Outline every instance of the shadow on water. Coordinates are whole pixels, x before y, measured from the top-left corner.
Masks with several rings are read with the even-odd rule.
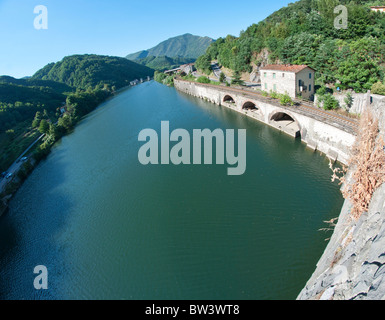
[[[61,151],[57,152],[54,146],[52,153],[38,165],[16,193],[10,203],[8,213],[0,218],[0,299],[61,299],[60,291],[56,290],[64,273],[65,266],[61,266],[55,261],[63,261],[64,252],[65,248],[56,247],[56,235],[65,230],[67,217],[72,205],[71,199],[64,194],[55,191],[66,179],[67,165],[59,160],[52,166],[52,159],[54,155],[57,161]],[[54,277],[49,277],[49,290],[34,290],[33,282],[36,275],[32,272],[37,265],[43,265],[47,267],[49,276],[51,272]],[[22,200],[26,196],[32,200],[27,204]]]

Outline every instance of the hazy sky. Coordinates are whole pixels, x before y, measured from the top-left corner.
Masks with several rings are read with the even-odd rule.
[[[51,62],[57,62],[67,55],[91,53],[106,55],[125,56],[130,53],[150,48],[162,41],[172,37],[186,33],[214,38],[223,37],[229,34],[238,36],[240,31],[245,29],[253,23],[257,23],[273,12],[293,1],[283,0],[274,0],[270,1],[262,0],[197,0],[193,1],[173,0],[136,0],[24,0],[0,0],[0,75],[10,75],[18,78],[32,75],[40,68]],[[48,30],[37,30],[34,26],[34,21],[37,16],[33,9],[38,5],[44,5],[48,10]]]

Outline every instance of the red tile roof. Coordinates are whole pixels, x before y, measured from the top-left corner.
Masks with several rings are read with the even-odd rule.
[[[269,64],[271,65],[267,65],[259,70],[272,70],[288,72],[292,72],[297,73],[305,69],[305,68],[309,68],[313,70],[315,70],[306,65],[293,65],[289,64],[283,65],[275,64]]]

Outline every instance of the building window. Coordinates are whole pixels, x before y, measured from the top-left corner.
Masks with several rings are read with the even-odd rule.
[[[309,79],[313,78],[312,77],[312,74],[310,72],[309,74]]]
[[[276,91],[277,91],[277,88],[275,83],[273,86],[273,90]]]
[[[265,89],[267,89],[267,83],[265,83]]]
[[[312,89],[311,85],[309,83],[309,91],[313,90]]]
[[[285,77],[285,75],[286,74],[282,73],[282,77]]]
[[[277,78],[276,77],[276,73],[273,73],[273,79]]]
[[[264,77],[266,78],[267,77],[267,73],[265,71],[264,73]]]

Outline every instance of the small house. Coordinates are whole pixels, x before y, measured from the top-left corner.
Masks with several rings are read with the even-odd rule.
[[[287,93],[290,97],[295,98],[301,97],[305,99],[313,100],[315,91],[314,87],[315,83],[315,70],[306,65],[295,65],[287,64],[283,65],[275,64],[271,64],[261,68],[260,67],[261,89],[268,92],[272,91],[283,94]]]

